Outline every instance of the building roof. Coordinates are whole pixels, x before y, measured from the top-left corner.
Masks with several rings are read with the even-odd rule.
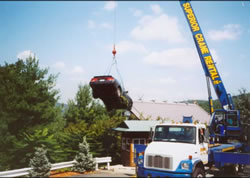
[[[140,120],[127,120],[125,121],[118,126],[118,127],[113,129],[113,130],[123,132],[150,132],[150,128],[154,126],[159,123],[160,123],[160,121],[156,121]]]
[[[134,101],[132,111],[139,119],[158,120],[159,120],[159,117],[164,120],[169,121],[182,122],[183,118],[183,116],[192,116],[193,121],[197,120],[201,123],[209,123],[210,117],[209,113],[208,113],[198,105],[196,104],[176,103],[163,103]]]

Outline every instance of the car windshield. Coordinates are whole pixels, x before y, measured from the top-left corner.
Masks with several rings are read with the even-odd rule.
[[[196,128],[191,126],[157,126],[155,130],[154,141],[158,141],[173,142],[188,143],[195,144],[196,142]]]

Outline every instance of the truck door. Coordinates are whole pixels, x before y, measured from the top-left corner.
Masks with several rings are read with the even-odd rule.
[[[200,159],[202,160],[203,164],[207,164],[208,162],[208,141],[205,137],[205,128],[199,128],[198,133],[198,140],[199,148],[198,153],[199,151]]]

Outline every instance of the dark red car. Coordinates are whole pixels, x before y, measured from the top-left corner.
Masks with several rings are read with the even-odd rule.
[[[100,98],[104,103],[108,111],[114,109],[124,109],[131,110],[133,102],[131,98],[128,96],[126,91],[122,88],[120,84],[113,76],[109,75],[104,75],[106,76],[96,76],[91,79],[90,84],[90,85],[92,89],[92,94],[94,98]]]

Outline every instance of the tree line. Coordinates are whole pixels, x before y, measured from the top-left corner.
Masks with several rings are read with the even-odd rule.
[[[73,160],[78,150],[78,146],[83,140],[84,135],[90,145],[90,149],[94,157],[99,156],[112,156],[114,162],[119,161],[120,147],[120,135],[111,130],[125,119],[121,110],[108,112],[102,104],[92,98],[91,90],[88,84],[83,85],[79,85],[75,98],[68,101],[66,110],[62,105],[58,105],[59,95],[59,91],[55,89],[57,75],[49,74],[49,70],[40,68],[38,59],[30,57],[25,60],[19,60],[12,64],[5,63],[4,65],[0,65],[0,160],[0,171],[9,170],[28,167],[29,162],[33,155],[36,147],[45,146],[48,151],[47,155],[50,162],[53,163]]]

